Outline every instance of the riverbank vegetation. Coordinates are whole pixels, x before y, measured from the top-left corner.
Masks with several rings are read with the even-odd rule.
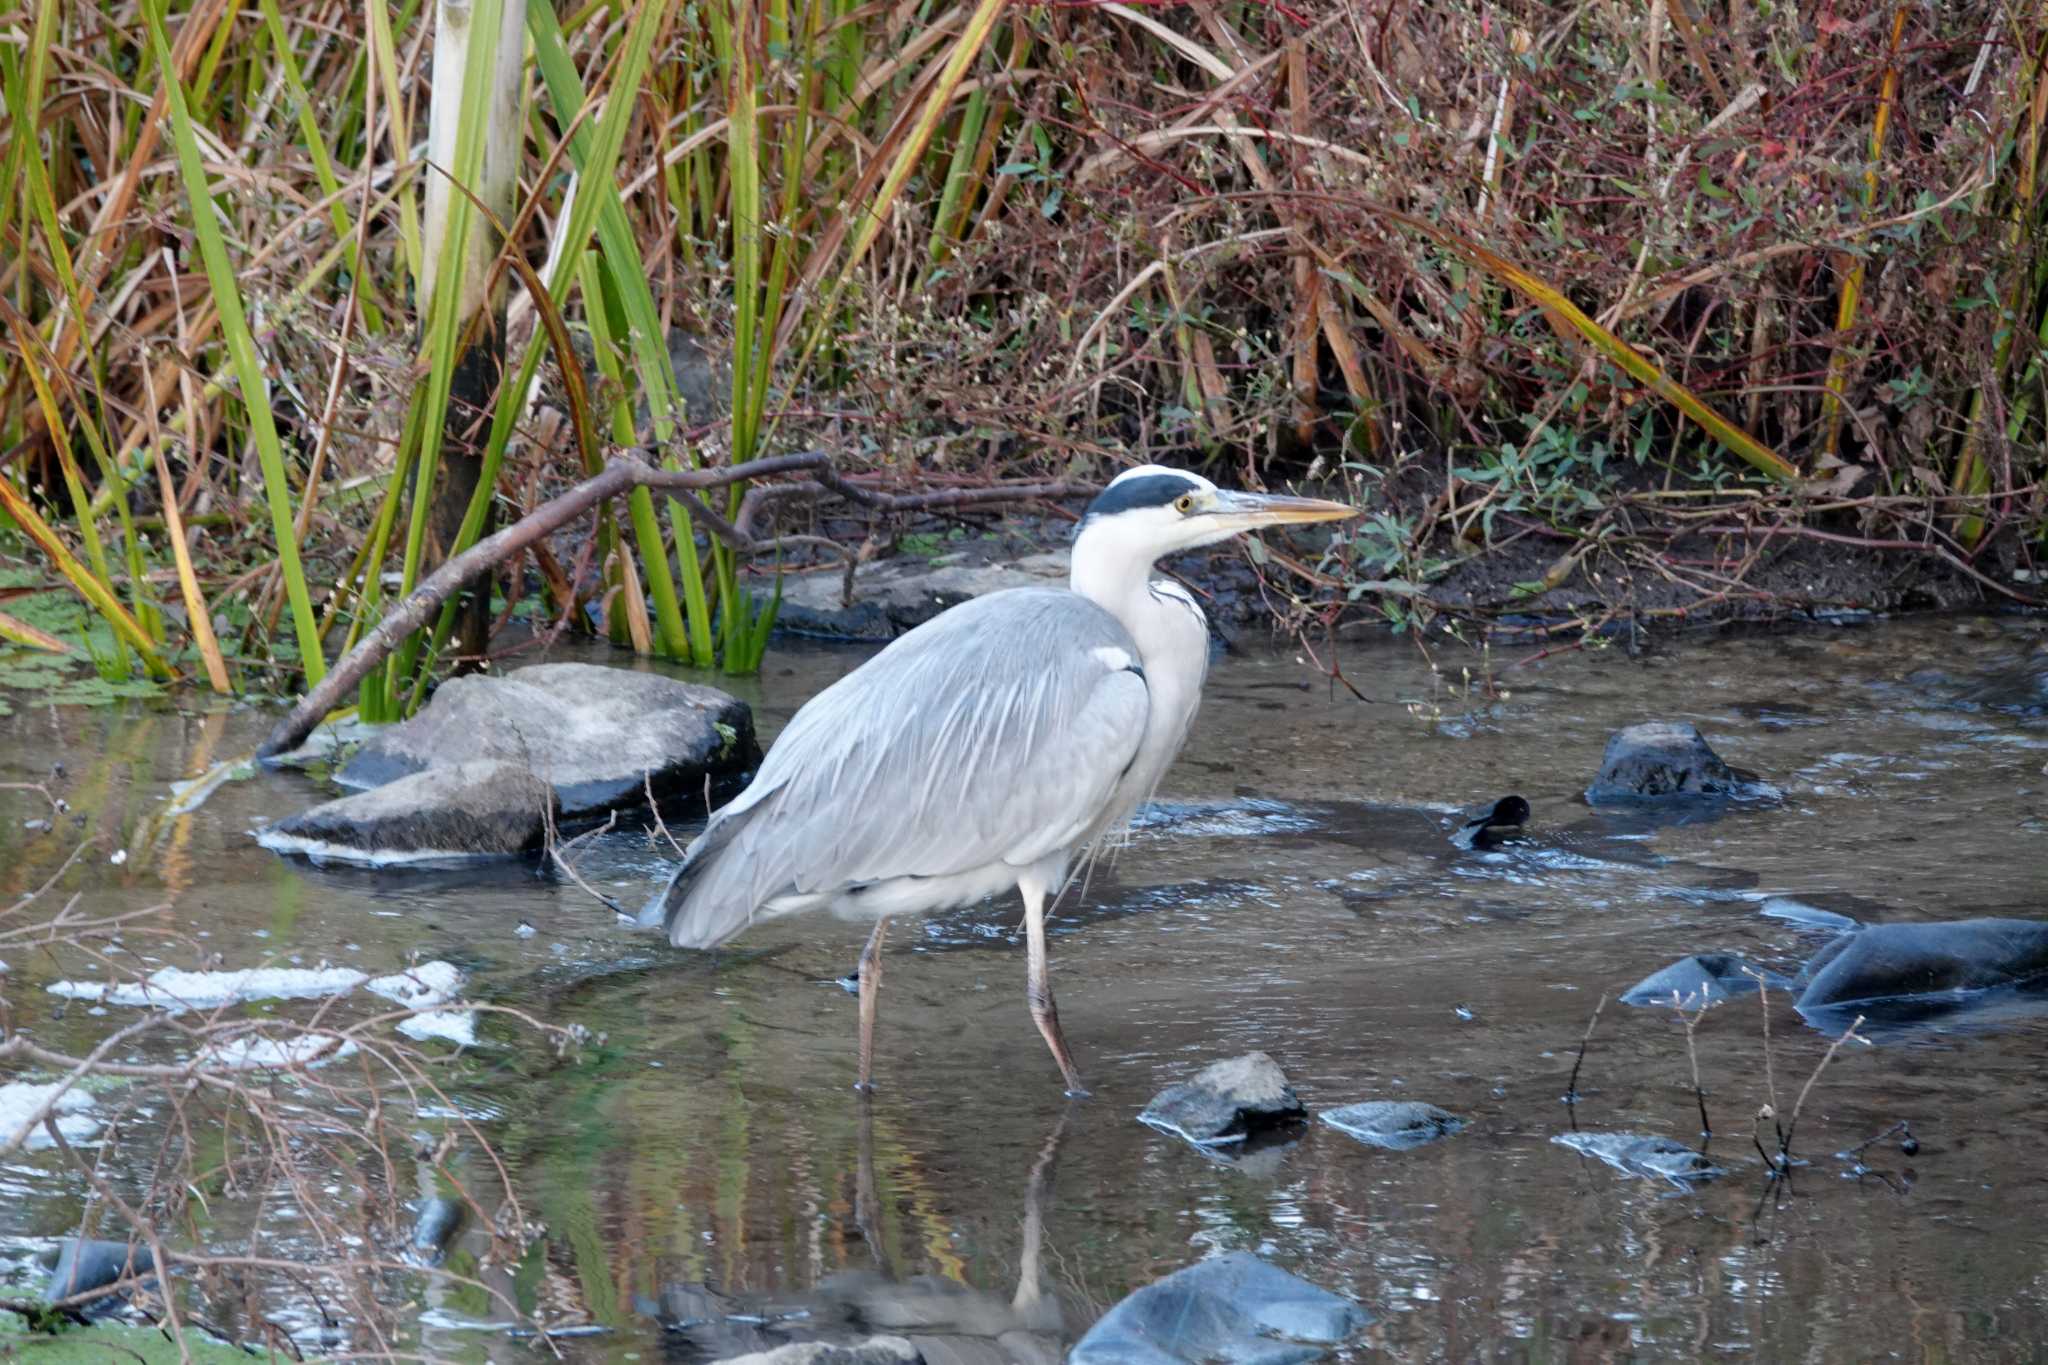
[[[1260,563],[1313,616],[1524,618],[1579,632],[1624,620],[1916,601],[1895,579],[1930,569],[1959,593],[2006,604],[2039,596],[2048,271],[2040,252],[2048,29],[2028,6],[1459,5],[853,3],[849,0],[542,1],[18,0],[0,36],[0,668],[90,691],[189,679],[225,692],[302,692],[442,561],[599,471],[621,446],[674,473],[822,449],[838,480],[631,491],[565,535],[520,544],[467,599],[450,599],[356,689],[367,717],[395,716],[507,626],[596,630],[640,652],[746,672],[766,645],[778,567],[875,553],[904,527],[871,500],[942,494],[963,502],[1083,487],[1138,459],[1198,466],[1224,482],[1340,482],[1370,513],[1334,544]],[[1797,552],[1882,566],[1832,596],[1770,577],[1773,562]]]

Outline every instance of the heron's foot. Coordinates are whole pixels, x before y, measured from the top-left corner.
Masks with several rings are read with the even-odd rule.
[[[1078,1077],[1069,1077],[1063,1093],[1068,1100],[1082,1100],[1092,1098],[1092,1093]]]

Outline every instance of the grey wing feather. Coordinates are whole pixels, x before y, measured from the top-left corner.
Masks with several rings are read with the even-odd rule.
[[[975,598],[909,633],[803,707],[780,736],[748,789],[714,816],[661,900],[669,939],[678,946],[711,946],[737,933],[774,901],[835,893],[892,877],[944,877],[1004,863],[1020,868],[1095,834],[1118,813],[1108,809],[1143,737],[1149,702],[1135,646],[1117,620],[1086,598],[1058,589],[1019,589]]]

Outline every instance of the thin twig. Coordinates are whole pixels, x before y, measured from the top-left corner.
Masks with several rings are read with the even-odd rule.
[[[1574,1130],[1577,1129],[1575,1107],[1579,1097],[1578,1082],[1586,1051],[1608,997],[1604,991],[1590,1019],[1581,1041],[1571,1074],[1565,1099]]]
[[[1780,1169],[1788,1169],[1790,1164],[1790,1151],[1793,1138],[1805,1102],[1814,1085],[1843,1044],[1853,1040],[1869,1045],[1869,1040],[1856,1033],[1865,1016],[1859,1014],[1844,1033],[1833,1041],[1801,1089],[1783,1133],[1779,1146]]]
[[[616,900],[601,893],[591,887],[564,856],[565,851],[581,840],[597,836],[610,830],[617,820],[617,811],[613,811],[603,826],[575,837],[566,844],[559,843],[551,803],[544,816],[545,844],[549,858],[572,882],[592,897],[619,915],[632,918],[632,913]]]
[[[1698,1011],[1687,1017],[1677,991],[1673,990],[1673,1003],[1684,1025],[1692,1073],[1692,1079],[1702,1127],[1702,1137],[1711,1140],[1713,1131],[1704,1098],[1704,1091],[1701,1082],[1696,1043],[1696,1028],[1715,1002],[1704,995]]]
[[[645,792],[649,810],[652,815],[656,829],[674,851],[678,857],[686,857],[685,851],[668,829],[661,814],[651,783],[651,768],[643,776]],[[706,777],[707,788],[706,803],[708,809],[709,801],[708,789],[709,773]]]

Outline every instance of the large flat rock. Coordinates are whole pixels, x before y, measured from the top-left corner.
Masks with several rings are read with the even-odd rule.
[[[1896,923],[1867,926],[1834,941],[1815,955],[1806,968],[1807,984],[1796,1005],[1803,1011],[1932,999],[1958,1003],[1969,994],[2007,988],[2048,988],[2048,921],[1981,918],[1943,923]]]
[[[372,789],[427,770],[486,760],[518,765],[552,787],[567,817],[640,804],[650,778],[656,794],[701,793],[707,778],[717,787],[733,782],[760,761],[750,708],[722,691],[647,672],[576,663],[549,663],[527,666],[503,675],[459,677],[442,684],[422,712],[368,740],[336,776],[345,787]]]
[[[552,792],[547,784],[519,764],[487,759],[430,768],[318,806],[258,830],[257,842],[276,852],[296,854],[319,860],[379,865],[513,855],[541,847]]]

